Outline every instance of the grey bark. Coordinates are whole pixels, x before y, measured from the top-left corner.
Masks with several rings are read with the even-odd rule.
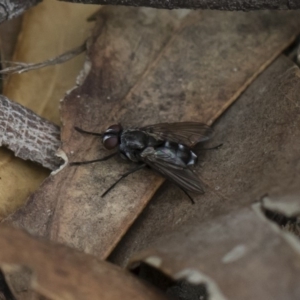
[[[17,103],[11,101],[2,95],[0,95],[0,146],[5,146],[14,152],[15,155],[25,160],[30,160],[39,163],[50,170],[54,170],[58,168],[62,161],[55,154],[60,145],[60,127],[37,115],[32,111]]]
[[[300,0],[218,0],[151,0],[59,0],[68,2],[88,4],[115,5],[138,6],[143,6],[148,7],[170,9],[182,8],[195,9],[212,9],[221,10],[238,11],[261,10],[266,9],[279,10],[300,9]]]
[[[21,14],[31,7],[42,1],[43,0],[0,0],[0,23],[6,20],[8,20],[13,18]]]

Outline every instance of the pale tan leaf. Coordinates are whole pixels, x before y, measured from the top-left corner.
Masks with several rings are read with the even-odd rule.
[[[90,33],[93,23],[85,21],[98,7],[60,3],[55,0],[46,0],[29,11],[24,15],[21,33],[18,40],[14,60],[31,63],[38,62],[51,58],[82,44]],[[57,124],[60,124],[59,109],[59,102],[64,96],[66,92],[75,86],[76,78],[82,68],[84,60],[84,54],[65,64],[33,71],[29,74],[14,75],[9,78],[4,88],[4,94],[11,100],[15,101],[32,110],[39,115]],[[40,184],[49,174],[49,171],[29,162],[17,158],[8,150],[0,148],[0,217],[2,218],[16,209]]]

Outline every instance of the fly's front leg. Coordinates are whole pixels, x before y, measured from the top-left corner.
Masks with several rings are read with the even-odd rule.
[[[98,159],[89,161],[73,162],[70,163],[70,166],[79,165],[87,164],[91,163],[104,161],[109,159],[113,157],[114,156],[120,152],[115,152],[105,157]]]
[[[99,136],[103,137],[103,133],[99,133],[87,131],[75,126],[74,129],[77,131],[81,133],[92,135]]]

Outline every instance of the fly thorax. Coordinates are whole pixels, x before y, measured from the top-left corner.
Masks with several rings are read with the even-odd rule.
[[[147,145],[147,136],[142,131],[136,130],[126,130],[121,136],[121,144],[122,144],[127,148],[133,150],[140,150],[144,149]]]

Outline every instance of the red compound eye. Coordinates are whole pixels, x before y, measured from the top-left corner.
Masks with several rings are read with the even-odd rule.
[[[104,136],[103,140],[103,144],[105,148],[109,150],[113,149],[118,146],[118,137],[116,136]]]

